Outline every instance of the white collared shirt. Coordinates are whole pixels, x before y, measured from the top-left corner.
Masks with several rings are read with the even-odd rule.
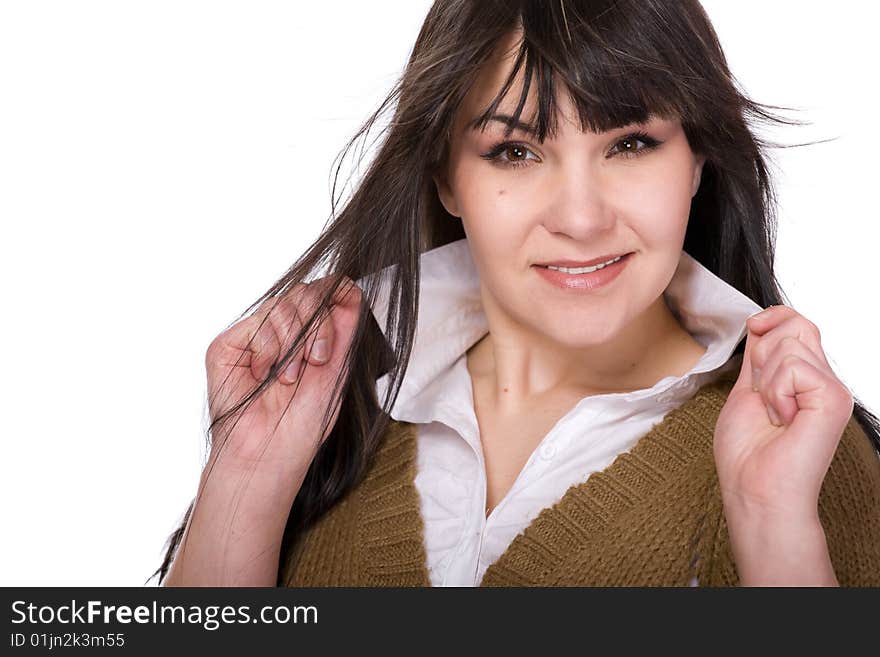
[[[466,238],[422,253],[418,324],[408,367],[390,415],[393,419],[417,424],[417,472],[415,481],[425,526],[425,544],[429,576],[434,586],[477,586],[488,568],[540,511],[558,501],[570,486],[584,482],[591,474],[607,467],[620,453],[627,451],[671,410],[690,398],[699,388],[727,370],[741,367],[741,356],[731,359],[732,352],[746,333],[745,319],[763,309],[683,251],[676,271],[664,294],[668,305],[683,327],[708,350],[693,368],[681,377],[667,376],[649,388],[629,392],[594,395],[583,398],[552,427],[529,458],[508,492],[489,515],[485,516],[487,479],[465,352],[489,331],[482,307],[478,276]],[[372,311],[384,333],[387,308],[387,287],[384,282]],[[376,381],[380,402],[384,399],[389,377],[385,375]],[[387,277],[390,267],[379,273]]]

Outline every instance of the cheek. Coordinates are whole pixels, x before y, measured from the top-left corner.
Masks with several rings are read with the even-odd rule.
[[[513,182],[500,176],[487,175],[484,167],[478,170],[475,166],[473,171],[469,172],[463,168],[457,171],[456,198],[465,230],[469,238],[496,244],[496,249],[502,245],[514,244],[520,241],[527,232],[529,217],[534,216],[535,210],[527,206],[529,196],[525,197]]]
[[[516,210],[521,206],[524,199],[534,196],[533,191],[529,189],[535,185],[536,176],[517,176],[516,173],[495,165],[480,157],[481,149],[477,146],[459,148],[457,159],[450,168],[451,179],[462,214],[469,215],[475,220],[480,217],[502,216],[509,219],[511,215],[521,214]],[[486,150],[490,147],[487,143]]]
[[[676,241],[680,240],[686,230],[691,204],[691,177],[682,166],[664,166],[658,161],[658,166],[643,169],[637,176],[622,177],[616,191],[612,197],[620,200],[614,202],[618,216],[635,225],[644,238],[659,242]]]

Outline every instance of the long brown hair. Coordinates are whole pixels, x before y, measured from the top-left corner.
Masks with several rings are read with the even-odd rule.
[[[244,317],[267,299],[281,296],[296,283],[331,274],[364,280],[361,318],[333,395],[341,404],[336,424],[314,459],[288,516],[281,558],[297,538],[361,479],[385,430],[413,345],[419,293],[419,257],[422,252],[465,237],[460,221],[448,214],[440,203],[431,176],[444,169],[455,112],[478,73],[501,42],[515,31],[521,38],[513,72],[481,118],[486,120],[509,90],[519,70],[523,67],[524,85],[513,121],[518,121],[531,84],[536,85],[538,140],[554,133],[559,82],[563,81],[579,114],[582,129],[605,131],[646,120],[650,114],[678,116],[693,152],[706,156],[699,189],[692,202],[684,249],[700,263],[761,306],[788,303],[775,277],[776,201],[765,150],[787,146],[760,140],[752,130],[758,123],[802,125],[769,111],[782,108],[751,101],[730,71],[717,36],[698,0],[436,0],[427,14],[406,67],[388,96],[345,146],[334,173],[330,218],[322,233],[292,267],[238,318]],[[359,139],[366,139],[381,115],[394,108],[378,150],[359,185],[337,214],[337,181],[344,158]],[[209,425],[208,435],[265,389],[328,310],[336,286],[332,286],[280,362],[251,393]],[[391,275],[384,337],[370,311],[377,297],[379,278],[372,275],[390,266]],[[876,448],[880,448],[880,421],[855,397],[854,413]],[[163,564],[151,575],[165,577],[193,508],[191,501],[179,528],[169,537]],[[386,398],[377,399],[376,379],[389,372]],[[734,355],[743,353],[744,341],[739,344]],[[328,406],[323,427],[332,415]]]

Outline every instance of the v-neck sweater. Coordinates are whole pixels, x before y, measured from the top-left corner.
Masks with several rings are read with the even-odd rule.
[[[429,575],[433,586],[478,586],[487,568],[500,557],[515,537],[545,508],[557,502],[568,489],[611,464],[618,454],[630,450],[651,427],[727,368],[741,369],[742,355],[735,352],[747,335],[747,320],[764,308],[681,249],[675,271],[661,298],[684,331],[706,351],[683,375],[681,365],[637,389],[587,395],[556,410],[545,434],[528,436],[533,446],[491,510],[486,512],[490,488],[486,462],[487,452],[477,416],[473,382],[467,363],[469,350],[491,333],[484,306],[486,291],[466,238],[421,253],[419,269],[420,288],[414,340],[407,368],[389,415],[393,420],[416,423],[417,447],[415,484],[420,502]],[[395,335],[385,331],[394,267],[381,273],[372,313],[390,345],[395,343]],[[522,283],[525,298],[539,293],[546,282],[526,277]],[[377,379],[377,394],[382,399],[390,382],[389,372]],[[625,279],[616,294],[627,296]]]
[[[667,414],[627,452],[621,453],[607,468],[570,487],[556,503],[542,510],[485,572],[479,586],[689,586],[736,586],[739,580],[731,548],[712,450],[715,423],[737,376],[733,371],[700,388],[693,397]],[[280,559],[278,586],[432,586],[425,562],[424,530],[414,478],[416,471],[416,425],[391,419],[364,478],[312,525]],[[850,417],[821,488],[818,511],[837,578],[842,586],[880,586],[880,459],[855,417]]]

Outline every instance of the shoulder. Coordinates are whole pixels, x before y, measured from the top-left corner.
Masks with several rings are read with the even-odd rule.
[[[869,437],[853,414],[844,431],[820,490],[818,512],[825,534],[830,557],[840,586],[880,586],[880,459]],[[722,510],[715,534],[710,563],[706,564],[705,581],[707,585],[738,586],[738,577],[725,520]]]
[[[868,435],[853,414],[845,429],[820,490],[819,514],[826,536],[830,555],[841,586],[880,586],[880,459]]]
[[[818,512],[826,537],[830,557],[841,586],[880,586],[880,457],[867,433],[853,414],[845,427],[820,490]],[[713,547],[707,549],[710,556],[700,579],[701,584],[729,586],[739,584],[719,492],[716,488],[713,508],[718,511]],[[713,409],[724,404],[737,375],[735,369],[726,369],[725,373],[703,389]],[[712,460],[713,483],[718,486]]]
[[[823,486],[829,486],[835,482],[840,483],[847,481],[855,485],[876,483],[880,482],[880,458],[871,440],[853,413],[842,434]],[[877,495],[878,491],[870,484],[865,492]],[[827,494],[834,492],[829,489]]]

